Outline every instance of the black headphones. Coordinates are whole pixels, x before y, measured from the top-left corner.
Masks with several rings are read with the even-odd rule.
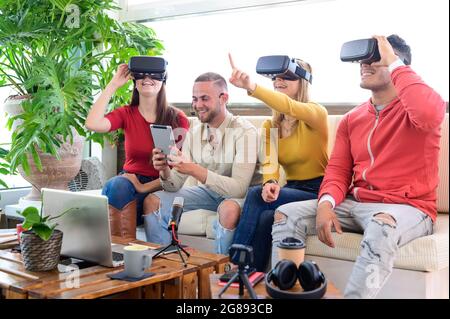
[[[293,261],[284,259],[278,262],[274,268],[266,275],[265,282],[266,291],[272,298],[281,299],[319,299],[324,296],[327,288],[327,281],[324,275],[320,270],[316,263],[312,261],[306,261],[300,264],[298,268]],[[295,292],[283,291],[291,288],[296,284],[297,278],[304,291],[302,292]],[[272,285],[272,281],[276,286]]]

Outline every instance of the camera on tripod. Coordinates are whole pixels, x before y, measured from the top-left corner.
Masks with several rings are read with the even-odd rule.
[[[232,244],[229,250],[229,255],[231,256],[231,260],[237,265],[239,266],[239,267],[252,265],[254,261],[253,249],[252,247],[239,244]]]
[[[231,278],[228,282],[221,290],[218,295],[219,299],[225,291],[230,287],[233,282],[237,279],[239,280],[239,296],[244,296],[244,285],[247,289],[249,294],[252,299],[257,299],[257,296],[250,283],[248,276],[247,271],[254,261],[253,248],[249,246],[238,244],[234,244],[230,246],[229,253],[233,262],[238,265],[238,270]]]

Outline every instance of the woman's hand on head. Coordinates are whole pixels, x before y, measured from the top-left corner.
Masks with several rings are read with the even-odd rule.
[[[115,74],[111,80],[109,84],[113,86],[116,89],[120,88],[130,80],[131,80],[131,75],[129,71],[128,66],[127,64],[123,63],[124,64],[120,64]]]
[[[246,73],[237,68],[234,63],[233,59],[230,53],[228,55],[231,68],[232,68],[232,72],[231,76],[229,80],[230,83],[239,88],[241,88],[245,89],[251,93],[255,90],[256,86],[256,84],[252,82],[250,76]]]

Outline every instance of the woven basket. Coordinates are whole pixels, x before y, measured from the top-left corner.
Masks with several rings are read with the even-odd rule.
[[[60,255],[63,233],[58,230],[54,230],[52,236],[46,241],[43,240],[32,231],[25,231],[21,233],[21,238],[20,243],[22,259],[26,270],[31,271],[46,271],[54,269],[57,267]]]

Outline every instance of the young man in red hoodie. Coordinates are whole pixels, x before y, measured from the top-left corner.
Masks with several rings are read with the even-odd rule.
[[[439,143],[446,105],[442,98],[431,88],[409,67],[411,55],[409,46],[397,34],[387,37],[375,35],[382,60],[369,64],[360,63],[361,87],[372,91],[372,96],[370,100],[352,110],[344,116],[338,128],[335,145],[319,193],[319,200],[290,203],[279,207],[276,213],[272,232],[273,240],[272,266],[278,261],[277,245],[283,238],[292,236],[305,241],[307,235],[317,235],[322,242],[330,247],[335,247],[331,233],[334,229],[339,235],[343,231],[363,233],[360,254],[356,260],[344,293],[345,298],[374,298],[386,282],[391,273],[398,248],[419,237],[433,234],[433,223],[436,219],[436,191],[438,184],[438,165]]]

